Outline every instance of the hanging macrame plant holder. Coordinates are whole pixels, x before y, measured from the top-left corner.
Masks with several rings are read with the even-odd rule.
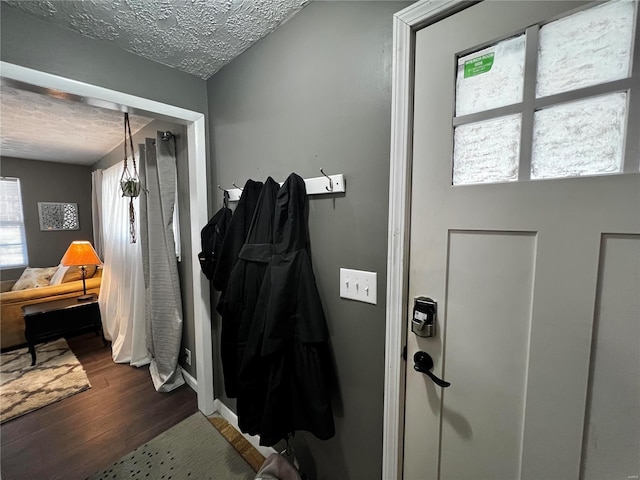
[[[142,191],[144,191],[137,169],[128,113],[124,113],[124,167],[120,182],[123,197],[129,197],[129,219],[130,225],[129,229],[130,235],[130,243],[136,243],[135,211],[134,202],[134,198],[138,197]],[[129,170],[128,161],[128,142],[131,150],[131,154],[132,170]]]

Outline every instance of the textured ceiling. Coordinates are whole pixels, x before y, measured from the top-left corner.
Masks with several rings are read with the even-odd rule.
[[[0,92],[0,151],[3,156],[66,163],[91,165],[118,146],[123,140],[123,113],[116,111],[95,107],[72,101],[14,88],[2,84]],[[152,119],[130,114],[131,129],[133,134],[152,121]]]
[[[141,56],[206,79],[261,38],[298,12],[309,0],[120,0],[44,1],[12,0],[5,3],[91,38],[103,40]]]
[[[205,79],[299,11],[312,0],[48,0],[42,1],[20,0],[2,0],[7,4],[60,26]],[[2,85],[1,95],[0,152],[3,156],[78,164],[92,164],[122,142],[122,113],[112,111]],[[153,119],[132,116],[132,130],[137,131]]]

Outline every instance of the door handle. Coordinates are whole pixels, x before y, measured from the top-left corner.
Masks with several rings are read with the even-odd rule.
[[[439,378],[433,374],[430,370],[433,368],[434,364],[432,357],[427,353],[422,351],[417,351],[414,356],[414,370],[421,373],[425,374],[431,378],[437,385],[444,388],[450,386],[450,383]]]

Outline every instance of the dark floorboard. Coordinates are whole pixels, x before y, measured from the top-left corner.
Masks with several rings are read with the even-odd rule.
[[[159,393],[155,391],[147,366],[139,368],[117,364],[112,361],[109,347],[104,347],[101,338],[90,334],[68,339],[69,344],[87,372],[92,388],[0,425],[0,468],[2,480],[31,480],[82,479],[102,469],[197,411],[196,393],[185,385],[169,393]]]

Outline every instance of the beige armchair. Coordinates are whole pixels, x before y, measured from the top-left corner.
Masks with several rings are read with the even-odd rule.
[[[3,350],[12,347],[27,343],[24,334],[24,324],[21,307],[27,305],[31,305],[48,301],[62,299],[82,295],[83,291],[83,284],[81,280],[50,286],[13,291],[8,291],[14,282],[2,282],[2,293],[0,293],[0,345]],[[102,270],[100,268],[92,278],[86,279],[86,292],[98,295],[100,290]]]

